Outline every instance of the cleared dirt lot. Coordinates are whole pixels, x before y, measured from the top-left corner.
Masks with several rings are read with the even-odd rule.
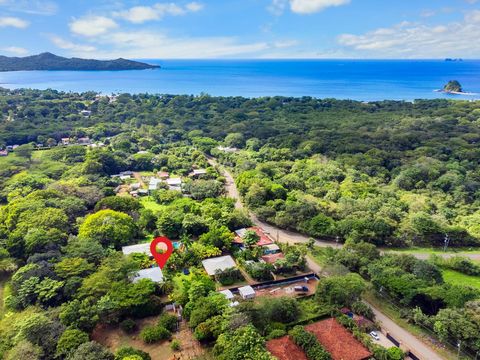
[[[278,285],[267,288],[261,289],[257,289],[256,292],[257,296],[281,297],[285,296],[296,297],[304,295],[309,295],[314,294],[318,284],[318,279],[310,279],[308,283],[302,280],[292,283],[282,285]],[[304,286],[308,287],[309,291],[304,293],[295,291],[294,288],[296,286]]]

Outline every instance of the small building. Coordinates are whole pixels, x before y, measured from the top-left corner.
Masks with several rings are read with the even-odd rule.
[[[264,246],[263,247],[263,251],[264,255],[276,254],[281,252],[281,251],[280,247],[276,244],[269,244]]]
[[[223,256],[206,259],[202,261],[202,264],[204,268],[208,275],[213,276],[214,276],[217,271],[223,271],[230,268],[235,268],[237,267],[235,262],[231,256],[229,255],[225,255],[227,256]]]
[[[89,110],[84,110],[80,111],[80,114],[86,117],[89,117],[90,116],[92,112]]]
[[[203,175],[206,175],[207,173],[206,169],[195,169],[188,175],[191,177],[195,177],[195,178],[199,177]]]
[[[0,156],[8,156],[8,150],[0,150]]]
[[[132,190],[136,190],[140,189],[141,185],[140,183],[134,183],[130,184],[130,189]]]
[[[182,189],[182,179],[180,178],[167,178],[166,181],[169,188],[169,190],[181,191]]]
[[[132,171],[123,171],[118,174],[121,176],[133,176],[134,174],[134,172]]]
[[[274,254],[270,254],[261,256],[261,258],[265,263],[274,264],[277,260],[285,258],[283,253],[276,253]]]
[[[243,246],[244,242],[243,239],[248,231],[254,231],[259,237],[259,239],[256,245],[257,246],[264,246],[268,245],[273,244],[273,242],[263,229],[259,228],[261,227],[254,226],[254,227],[247,228],[243,228],[236,230],[235,231],[236,235],[233,241],[233,243],[238,245]]]
[[[238,288],[239,293],[242,298],[246,300],[247,299],[251,299],[255,298],[256,294],[254,289],[250,286],[249,285],[242,287]]]
[[[139,189],[137,192],[139,196],[147,196],[148,194],[149,193],[147,189]]]
[[[162,182],[162,180],[157,178],[152,177],[150,180],[148,188],[149,191],[154,191],[158,189],[158,185]]]
[[[223,290],[218,292],[224,295],[225,295],[226,299],[228,300],[232,300],[234,297],[233,293],[230,290],[226,289],[228,290]]]
[[[153,267],[155,268],[150,268],[141,270],[136,273],[132,279],[132,282],[135,283],[141,280],[142,279],[149,279],[157,283],[163,282],[164,279],[162,271],[159,267]]]
[[[87,146],[91,144],[91,141],[89,137],[80,137],[82,138],[78,138],[77,143],[77,144]]]
[[[238,151],[238,149],[234,147],[229,147],[219,146],[216,148],[220,151],[226,152],[229,153],[233,153]]]
[[[134,253],[142,253],[151,256],[150,247],[150,243],[140,243],[142,244],[138,244],[127,246],[123,246],[122,248],[122,252],[124,255],[128,255]]]
[[[159,178],[163,180],[165,180],[169,178],[169,173],[164,171],[161,171],[157,172],[158,179]]]
[[[69,145],[70,143],[70,138],[61,138],[61,144],[64,145]]]

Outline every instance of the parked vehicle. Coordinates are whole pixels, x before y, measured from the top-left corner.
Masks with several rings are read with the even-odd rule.
[[[294,291],[299,292],[308,292],[309,290],[310,289],[306,286],[295,286],[294,289]]]
[[[380,340],[379,336],[378,335],[375,331],[371,331],[370,334],[370,336],[374,339],[378,341],[379,340]]]

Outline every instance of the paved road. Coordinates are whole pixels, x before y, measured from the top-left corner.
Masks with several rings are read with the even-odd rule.
[[[377,320],[381,323],[382,327],[385,331],[390,333],[399,341],[414,352],[421,360],[432,360],[443,359],[437,353],[422,341],[398,325],[392,320],[371,304],[369,304],[374,312]],[[309,237],[292,231],[283,230],[259,220],[250,212],[250,216],[253,222],[261,227],[272,236],[275,240],[292,244],[297,243],[303,243],[308,241]],[[235,207],[239,208],[245,208],[242,204],[232,174],[220,166],[220,171],[226,179],[226,188],[228,196],[236,199]],[[317,273],[321,273],[322,269],[311,257],[307,256],[307,264],[311,270]],[[316,246],[335,246],[335,243],[320,240],[316,240]],[[217,166],[215,159],[210,158],[209,163],[213,166]]]
[[[369,303],[375,315],[377,321],[381,323],[383,329],[392,335],[398,341],[400,341],[403,346],[410,349],[415,355],[421,359],[430,360],[439,360],[444,359],[431,348],[421,340],[397,324],[392,320]]]

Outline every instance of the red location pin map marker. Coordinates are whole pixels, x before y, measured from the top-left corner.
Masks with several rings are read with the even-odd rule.
[[[165,265],[168,259],[171,255],[173,251],[173,245],[171,241],[166,237],[157,237],[151,242],[150,247],[150,251],[152,255],[155,259],[159,267],[160,267],[162,270]],[[158,252],[157,248],[158,244],[165,244],[167,249],[166,250],[162,252]]]

